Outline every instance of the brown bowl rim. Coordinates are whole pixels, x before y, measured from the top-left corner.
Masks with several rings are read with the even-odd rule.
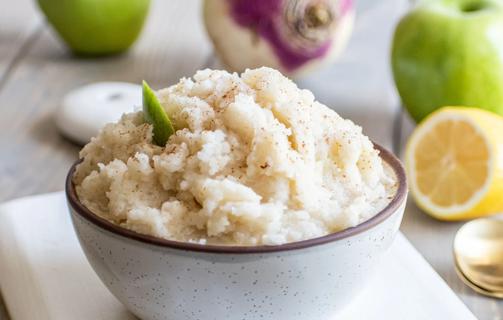
[[[65,191],[68,202],[72,209],[83,218],[89,222],[117,236],[144,243],[157,246],[188,251],[211,253],[238,254],[265,253],[278,252],[303,249],[328,243],[348,238],[361,233],[379,224],[389,218],[392,214],[396,213],[405,200],[407,192],[407,182],[404,169],[400,161],[390,152],[374,142],[375,148],[379,151],[380,157],[393,169],[398,181],[398,188],[393,198],[387,206],[371,218],[355,226],[333,233],[320,237],[277,245],[246,246],[212,245],[198,244],[165,239],[138,233],[134,231],[121,227],[105,219],[98,216],[85,207],[78,199],[72,178],[77,166],[82,160],[76,161],[69,170],[66,180]]]

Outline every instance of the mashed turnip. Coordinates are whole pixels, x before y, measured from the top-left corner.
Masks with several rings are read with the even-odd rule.
[[[370,140],[362,134],[361,128],[315,100],[310,91],[301,89],[274,69],[261,68],[247,71],[241,75],[215,70],[199,70],[192,79],[182,79],[178,84],[157,92],[162,105],[168,113],[177,131],[169,139],[164,148],[152,143],[152,126],[144,122],[142,111],[124,115],[118,123],[109,124],[80,152],[83,162],[78,166],[74,179],[78,195],[82,203],[96,214],[123,227],[142,233],[173,240],[202,243],[243,245],[280,244],[322,236],[360,223],[370,218],[387,205],[395,192],[396,178],[381,159]]]

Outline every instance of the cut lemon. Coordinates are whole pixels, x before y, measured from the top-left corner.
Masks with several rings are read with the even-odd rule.
[[[503,117],[480,109],[460,107],[444,107],[431,114],[416,128],[408,142],[406,150],[406,167],[412,194],[418,206],[431,215],[441,220],[458,220],[479,217],[503,211]]]

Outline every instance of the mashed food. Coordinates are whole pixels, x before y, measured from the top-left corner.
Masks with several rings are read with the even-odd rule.
[[[301,89],[274,69],[261,68],[247,71],[241,75],[215,70],[199,70],[192,79],[183,79],[177,84],[157,92],[162,105],[169,115],[176,130],[163,148],[152,143],[152,125],[145,123],[142,111],[124,115],[118,123],[108,124],[80,153],[83,162],[78,166],[74,177],[77,193],[82,203],[95,214],[123,227],[142,233],[176,241],[237,245],[272,245],[318,237],[356,225],[370,218],[387,205],[395,192],[396,178],[383,162],[369,139],[362,134],[362,129],[315,100],[310,91]]]

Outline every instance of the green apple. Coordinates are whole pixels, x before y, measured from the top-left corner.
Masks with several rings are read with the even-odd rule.
[[[468,106],[481,108],[503,115],[503,0],[429,0],[421,3],[400,21],[395,31],[392,50],[392,66],[395,82],[403,103],[413,118],[418,122],[433,111],[442,106]]]
[[[154,92],[149,86],[145,80],[142,84],[143,89],[142,93],[143,97],[143,113],[145,121],[153,125],[153,139],[156,144],[160,146],[165,146],[169,138],[175,131],[170,119]]]
[[[149,9],[150,0],[38,0],[39,5],[49,21],[57,32],[74,53],[81,55],[103,55],[119,53],[128,49],[138,36],[142,28]]]

